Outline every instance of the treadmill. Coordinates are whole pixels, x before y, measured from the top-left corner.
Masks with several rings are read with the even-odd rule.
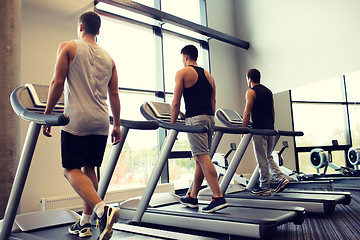
[[[258,204],[262,206],[271,206],[275,208],[286,206],[294,206],[303,207],[306,212],[325,213],[331,213],[334,211],[336,204],[348,205],[351,201],[351,193],[347,192],[319,191],[293,190],[289,190],[285,189],[283,192],[274,194],[270,196],[263,196],[253,195],[250,189],[256,187],[254,183],[258,180],[258,176],[253,176],[246,190],[227,194],[224,194],[242,158],[243,153],[238,155],[236,151],[233,157],[220,185],[220,188],[226,199],[229,203],[237,205],[250,204]],[[231,127],[236,127],[241,126],[242,119],[236,111],[230,110],[216,110],[216,117],[225,125]],[[251,139],[252,135],[256,134],[267,135],[276,135],[277,131],[271,130],[251,129],[249,133],[242,138],[240,144],[245,140],[246,140],[247,147]],[[205,190],[199,192],[199,199],[206,200],[212,199],[209,192]],[[241,150],[242,151],[246,151],[246,148]]]
[[[17,239],[35,239],[33,240],[49,239],[49,231],[51,231],[51,238],[55,238],[59,233],[62,239],[74,239],[74,235],[66,234],[67,230],[66,225],[73,224],[80,216],[72,210],[52,210],[42,211],[20,214],[16,215],[34,152],[39,134],[41,129],[41,125],[58,126],[65,125],[69,123],[70,118],[63,113],[63,100],[60,99],[51,115],[43,115],[45,109],[48,92],[49,87],[44,85],[26,84],[25,86],[15,89],[12,93],[10,98],[12,106],[16,114],[25,120],[30,122],[28,131],[17,170],[4,217],[1,221],[1,227],[0,240]],[[156,130],[159,126],[156,121],[133,121],[121,119],[121,126],[122,140],[111,149],[110,156],[119,156],[127,135],[130,129],[151,130]],[[107,164],[102,177],[99,183],[99,194],[103,199],[111,178],[106,178],[108,170],[112,172],[116,165]],[[124,231],[133,232],[142,234],[143,229],[139,228],[131,229],[127,228],[120,224],[115,223],[113,229],[118,229]],[[109,121],[112,122],[112,116]]]
[[[157,120],[160,127],[168,130],[166,137],[157,161],[144,191],[142,197],[132,198],[120,204],[120,219],[129,219],[133,224],[147,223],[219,233],[224,233],[246,237],[261,238],[267,238],[275,233],[277,226],[290,222],[297,224],[301,224],[304,219],[304,209],[297,207],[286,207],[275,209],[272,207],[260,207],[256,204],[245,204],[241,206],[235,206],[229,203],[229,207],[215,213],[204,213],[200,211],[207,203],[199,201],[199,209],[188,208],[179,203],[179,197],[172,193],[166,193],[154,194],[154,190],[159,180],[162,171],[166,163],[178,134],[180,132],[205,133],[209,130],[204,126],[185,126],[183,113],[180,114],[176,124],[170,124],[171,111],[171,107],[168,103],[150,102],[146,102],[141,107],[141,112],[147,120]],[[250,130],[246,128],[226,128],[222,128],[237,134],[246,133]]]

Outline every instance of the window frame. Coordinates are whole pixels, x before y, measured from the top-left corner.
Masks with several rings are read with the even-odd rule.
[[[99,15],[126,22],[148,28],[152,28],[155,40],[155,59],[156,63],[155,65],[157,69],[155,71],[157,75],[156,78],[156,90],[152,90],[123,87],[119,87],[120,95],[123,91],[135,93],[147,93],[154,94],[156,101],[162,102],[166,102],[166,96],[173,95],[173,92],[166,91],[165,87],[164,58],[163,35],[166,33],[181,38],[197,42],[200,44],[202,53],[204,66],[202,66],[210,72],[209,38],[200,37],[198,38],[184,34],[184,33],[174,31],[163,28],[164,22],[161,22],[154,19],[154,23],[145,22],[135,19],[97,8],[95,4],[95,10]],[[207,27],[206,6],[206,0],[199,0],[201,25]],[[167,162],[161,174],[160,183],[170,183],[169,172],[169,167]],[[166,137],[166,130],[159,128],[158,133],[158,150],[160,151]],[[173,151],[171,154],[172,158],[189,158],[189,151]],[[161,6],[161,0],[154,0],[154,9],[160,10]],[[144,5],[147,8],[151,8]]]
[[[290,99],[291,109],[292,125],[295,130],[294,111],[293,106],[298,103],[305,104],[323,104],[340,105],[344,105],[346,113],[345,114],[345,120],[346,118],[345,126],[347,138],[347,144],[333,145],[315,145],[299,147],[296,146],[296,138],[294,142],[295,146],[295,161],[296,171],[300,171],[299,157],[299,153],[309,152],[315,148],[321,148],[325,151],[344,151],[345,157],[345,167],[353,167],[348,160],[347,155],[349,150],[353,144],[351,130],[349,106],[354,105],[360,104],[360,102],[348,102],[348,92],[346,82],[346,75],[341,75],[342,80],[343,88],[345,99],[344,101],[310,101],[292,100],[292,95],[290,89]]]

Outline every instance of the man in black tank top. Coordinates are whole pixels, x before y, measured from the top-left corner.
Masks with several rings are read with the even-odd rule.
[[[250,69],[247,73],[247,78],[249,89],[246,94],[246,104],[243,116],[243,120],[242,127],[248,127],[250,120],[250,116],[252,121],[251,127],[254,129],[274,129],[274,124],[275,116],[273,96],[272,91],[260,83],[260,72],[256,69]],[[273,160],[272,153],[274,142],[274,136],[253,135],[252,141],[256,159],[258,163],[260,175],[259,180],[261,186],[257,189],[252,191],[253,194],[258,195],[264,195],[266,196],[271,195],[270,186],[270,176],[269,167],[274,174],[273,177],[277,180],[278,185],[274,192],[281,192],[289,182],[277,165]]]
[[[197,66],[197,58],[198,54],[196,46],[191,45],[187,45],[181,51],[183,59],[184,68],[180,70],[176,73],[174,95],[171,111],[171,122],[175,124],[180,110],[181,97],[184,96],[186,121],[186,125],[201,125],[205,126],[209,129],[208,133],[188,133],[191,151],[195,161],[195,172],[194,176],[193,187],[187,197],[179,199],[181,203],[189,207],[194,208],[198,208],[198,202],[197,195],[201,187],[204,177],[205,177],[213,193],[213,199],[209,205],[201,210],[204,212],[213,212],[227,207],[226,201],[221,193],[217,179],[217,174],[214,166],[209,156],[209,151],[211,146],[212,136],[214,130],[215,94],[215,85],[214,78],[207,71],[202,68]]]

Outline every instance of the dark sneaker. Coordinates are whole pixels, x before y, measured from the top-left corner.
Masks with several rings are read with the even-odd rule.
[[[198,200],[197,198],[193,198],[188,195],[187,197],[180,198],[180,203],[188,207],[193,208],[198,208]]]
[[[98,222],[97,226],[99,229],[100,234],[99,235],[98,240],[107,240],[111,238],[112,236],[113,231],[112,228],[113,224],[117,222],[120,216],[120,211],[119,209],[107,206],[105,206],[104,210],[104,214],[102,217],[98,219]]]
[[[203,208],[202,211],[208,213],[209,213],[223,209],[227,207],[228,207],[228,205],[224,197],[219,198],[215,198],[213,197],[209,205],[208,206]]]
[[[279,182],[275,190],[273,191],[276,193],[281,192],[285,189],[286,185],[290,182],[289,181],[287,178],[283,177]]]
[[[72,225],[68,230],[70,234],[79,235],[79,237],[88,237],[92,236],[91,229],[91,224],[89,223],[87,223],[83,226],[80,225],[80,219],[78,219],[75,224]]]
[[[255,190],[251,191],[253,195],[269,196],[271,195],[271,192],[269,188],[261,187]]]

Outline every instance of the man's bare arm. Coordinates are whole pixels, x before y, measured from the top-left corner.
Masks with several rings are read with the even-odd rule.
[[[50,85],[49,90],[46,109],[45,110],[44,114],[50,114],[63,93],[64,85],[65,80],[67,75],[69,62],[69,52],[72,46],[73,47],[70,42],[65,42],[61,44],[60,43],[57,54],[57,60],[55,66],[54,75]]]
[[[120,121],[120,114],[121,106],[118,91],[118,79],[116,67],[114,61],[113,62],[113,69],[112,76],[109,82],[108,87],[108,92],[110,105],[113,116],[113,130],[111,134],[111,140],[113,144],[117,144],[121,140]]]
[[[67,75],[69,63],[74,52],[76,52],[76,47],[75,42],[65,42],[59,45],[57,54],[57,58],[55,66],[54,75],[50,85],[49,90],[46,108],[43,114],[51,114],[56,104],[60,98],[63,92],[64,88],[64,83]],[[43,126],[43,134],[48,137],[51,137],[51,126]]]
[[[176,123],[177,118],[179,114],[180,110],[181,99],[183,90],[183,83],[184,80],[183,71],[181,70],[177,72],[175,78],[175,82],[174,95],[171,108],[171,123]]]
[[[254,104],[256,93],[252,90],[251,89],[246,92],[246,105],[243,114],[243,119],[242,126],[247,128],[250,121],[251,112]]]

